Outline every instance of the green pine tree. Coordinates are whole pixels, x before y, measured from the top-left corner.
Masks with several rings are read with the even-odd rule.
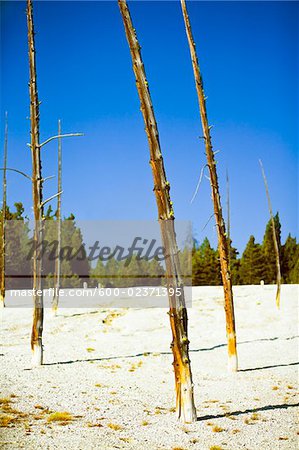
[[[28,288],[30,287],[31,267],[31,261],[28,257],[28,255],[30,244],[28,219],[24,215],[24,208],[21,202],[14,203],[15,209],[13,213],[7,205],[5,214],[6,222],[6,271],[6,289]],[[0,222],[2,222],[3,216],[3,211],[0,209]],[[2,235],[0,235],[0,239],[2,239]]]
[[[221,277],[220,266],[218,258],[218,252],[213,249],[210,244],[208,238],[205,238],[202,244],[193,252],[192,261],[192,284],[195,285],[207,285],[205,286],[220,285],[221,283]]]
[[[239,276],[240,261],[238,258],[239,253],[236,248],[232,246],[232,242],[230,239],[229,245],[230,267],[231,276],[232,284],[236,285],[240,284],[240,274]]]
[[[261,245],[255,242],[254,236],[250,236],[249,240],[240,261],[239,278],[240,284],[258,284],[264,279],[265,271],[265,263],[264,256]]]
[[[263,240],[262,247],[265,263],[265,267],[264,280],[266,284],[276,283],[277,272],[276,263],[276,259],[273,238],[272,224],[270,219],[267,224]],[[274,217],[275,227],[276,234],[280,253],[281,253],[281,226],[278,212]]]
[[[296,262],[298,265],[299,253],[299,244],[297,244],[296,239],[289,234],[284,244],[281,249],[281,263],[283,282],[286,283],[297,283],[292,279],[296,280],[296,270],[294,270],[296,266]],[[299,273],[297,277],[298,280]]]

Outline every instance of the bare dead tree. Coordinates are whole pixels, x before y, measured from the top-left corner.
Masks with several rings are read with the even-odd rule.
[[[32,162],[32,177],[29,177],[32,181],[34,221],[34,239],[35,245],[33,257],[33,301],[34,305],[32,330],[31,337],[31,347],[33,354],[33,365],[41,365],[43,362],[43,351],[42,340],[44,309],[43,301],[42,270],[42,258],[38,256],[38,248],[42,246],[43,236],[44,205],[61,194],[60,191],[43,202],[43,183],[46,179],[42,179],[41,148],[54,139],[73,136],[82,136],[82,133],[73,133],[64,135],[52,136],[40,144],[39,123],[39,104],[37,84],[36,57],[32,0],[27,0],[27,17],[28,39],[29,71],[30,122],[30,130],[31,142],[28,144],[31,150]]]
[[[7,111],[5,117],[5,124],[4,147],[4,154],[3,175],[2,186],[3,190],[2,213],[2,224],[1,222],[2,227],[1,232],[2,238],[1,242],[2,246],[1,257],[1,267],[0,294],[0,298],[1,306],[5,307],[5,272],[6,254],[5,256],[6,248],[6,236],[5,232],[6,222],[6,216],[7,194],[7,160],[8,138],[8,122]]]
[[[226,170],[226,198],[227,218],[227,239],[228,245],[229,269],[231,269],[230,265],[231,259],[231,248],[230,229],[230,194],[229,177],[228,170]]]
[[[132,59],[134,73],[136,78],[136,84],[140,100],[150,152],[150,163],[152,170],[154,182],[154,189],[158,212],[162,240],[166,255],[166,267],[167,281],[170,309],[169,314],[173,340],[171,346],[173,354],[176,391],[176,410],[178,418],[183,422],[188,423],[196,421],[196,411],[194,402],[192,376],[189,355],[189,343],[187,331],[187,312],[178,255],[178,251],[174,226],[174,214],[169,193],[170,185],[166,178],[164,164],[159,139],[158,129],[152,103],[138,41],[132,22],[126,0],[118,0]],[[170,287],[174,288],[174,294],[170,295]],[[176,294],[181,291],[181,295]]]
[[[54,295],[52,305],[52,311],[55,316],[58,308],[59,299],[60,279],[61,261],[60,263],[61,240],[61,195],[57,197],[57,212],[56,216],[57,224],[57,242],[58,240],[57,249],[57,253],[55,263],[54,286]],[[62,192],[62,148],[61,137],[58,140],[58,192]],[[61,122],[59,119],[58,124],[58,135],[61,136]]]
[[[280,298],[281,282],[281,278],[280,259],[278,241],[276,233],[275,224],[270,196],[267,179],[266,176],[263,165],[261,160],[259,160],[259,162],[261,169],[264,182],[268,205],[270,217],[272,228],[273,241],[276,261],[277,281],[276,302],[277,308],[280,308]]]
[[[34,30],[32,0],[27,0],[27,16],[28,38],[29,66],[30,79],[29,82],[30,108],[31,141],[30,145],[32,160],[32,184],[33,200],[34,222],[34,240],[36,244],[33,259],[33,298],[34,304],[33,321],[31,337],[31,347],[33,354],[33,365],[41,365],[43,362],[43,353],[42,338],[44,310],[43,301],[42,278],[42,258],[38,258],[37,247],[42,244],[43,236],[43,217],[44,213],[43,200],[43,181],[42,177],[41,152],[39,133],[39,105],[37,85],[35,38]]]
[[[229,255],[225,225],[222,211],[217,172],[210,131],[211,128],[208,123],[206,104],[206,98],[204,92],[203,84],[194,40],[185,0],[181,0],[181,4],[185,25],[190,51],[195,81],[199,104],[206,154],[210,177],[210,181],[212,193],[212,198],[217,228],[218,240],[218,244],[224,293],[226,321],[226,329],[228,344],[228,368],[232,371],[237,371],[238,365],[237,356],[236,335],[233,296],[231,277],[229,267]]]

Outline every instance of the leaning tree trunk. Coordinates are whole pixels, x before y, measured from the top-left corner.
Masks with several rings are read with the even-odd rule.
[[[162,241],[166,254],[166,270],[170,309],[170,321],[173,339],[171,346],[174,358],[174,367],[176,391],[176,409],[178,418],[183,422],[189,423],[196,421],[196,411],[194,402],[192,376],[189,355],[189,343],[187,333],[187,312],[179,263],[178,252],[174,224],[174,215],[169,193],[169,183],[166,178],[163,159],[160,146],[158,130],[141,55],[140,48],[135,31],[133,27],[127,3],[123,0],[118,0],[119,5],[131,54],[138,92],[150,150],[150,160],[154,181],[154,190],[156,198]],[[174,288],[175,295],[170,295],[170,287]],[[182,295],[176,295],[176,288],[180,289]]]
[[[228,369],[236,372],[238,367],[237,356],[236,337],[234,311],[233,296],[231,278],[229,267],[229,255],[225,225],[222,212],[216,166],[211,140],[210,129],[208,122],[203,84],[194,41],[190,22],[186,6],[185,0],[181,0],[181,4],[190,51],[192,62],[200,110],[201,119],[207,159],[209,170],[213,204],[217,228],[218,240],[218,244],[224,293],[226,321],[226,329],[228,344]]]
[[[33,365],[42,365],[43,361],[42,333],[43,331],[43,317],[44,313],[43,304],[42,277],[42,258],[38,254],[38,248],[41,244],[43,239],[43,214],[42,191],[43,184],[42,175],[39,135],[39,106],[37,84],[35,50],[33,15],[32,0],[27,0],[27,15],[28,37],[29,66],[30,78],[29,84],[30,104],[31,141],[30,145],[32,157],[32,181],[33,199],[34,221],[34,234],[35,248],[33,258],[33,298],[34,304],[33,321],[31,339],[31,347],[33,354]]]
[[[277,237],[275,228],[275,224],[273,214],[270,196],[267,180],[263,165],[261,160],[259,160],[260,165],[264,182],[268,204],[272,228],[273,241],[276,260],[277,280],[276,302],[277,308],[280,308],[280,300],[281,280],[281,275],[280,262],[279,249]]]
[[[52,305],[52,311],[54,315],[56,315],[58,307],[59,300],[60,280],[61,263],[60,262],[61,240],[61,195],[58,195],[57,200],[57,213],[56,217],[57,221],[57,239],[58,243],[57,248],[57,253],[55,263],[54,288],[54,295]],[[62,192],[62,159],[61,138],[58,138],[58,192]],[[58,136],[62,135],[61,134],[61,123],[59,119],[58,124]]]
[[[6,247],[6,236],[5,232],[6,222],[6,215],[7,193],[7,181],[6,177],[7,161],[8,134],[8,123],[7,114],[6,112],[5,123],[4,150],[4,154],[3,177],[3,181],[2,185],[3,189],[2,215],[2,226],[1,233],[2,237],[1,242],[2,247],[1,256],[1,269],[0,292],[0,298],[1,306],[5,307],[5,267],[6,259],[5,255]]]
[[[230,228],[230,195],[229,180],[228,169],[226,172],[226,198],[227,218],[227,232],[228,252],[228,262],[229,270],[231,270],[231,247]]]

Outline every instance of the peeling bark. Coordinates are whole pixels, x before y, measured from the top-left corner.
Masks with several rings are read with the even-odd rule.
[[[30,144],[32,159],[32,185],[33,199],[34,221],[34,239],[36,243],[36,248],[42,243],[43,237],[43,204],[42,197],[43,185],[39,135],[39,102],[38,97],[37,84],[34,31],[33,15],[32,0],[27,0],[27,16],[28,38],[29,69],[30,77],[29,84],[30,106],[31,143]],[[44,310],[43,303],[42,278],[42,258],[38,257],[37,249],[35,249],[33,257],[33,300],[34,304],[33,319],[31,338],[31,347],[33,354],[32,364],[36,366],[42,365],[43,361],[43,352],[42,339]]]
[[[272,208],[269,190],[267,180],[262,162],[263,161],[259,160],[265,187],[267,199],[272,228],[273,241],[276,260],[277,282],[276,300],[276,304],[277,308],[280,308],[280,300],[281,280],[281,275],[280,262],[279,249],[275,226],[274,218]]]
[[[157,125],[154,112],[138,41],[131,19],[128,6],[125,0],[118,0],[119,5],[132,58],[133,68],[143,116],[150,150],[150,163],[152,170],[154,182],[154,188],[163,245],[166,250],[166,275],[168,288],[181,289],[182,295],[169,295],[170,310],[169,314],[173,340],[171,346],[173,352],[176,393],[176,410],[178,418],[185,423],[190,423],[197,420],[194,402],[192,376],[189,355],[189,343],[187,333],[187,312],[180,269],[174,222],[174,214],[169,193],[170,185],[166,178]]]
[[[1,269],[0,292],[0,298],[1,306],[4,307],[5,305],[5,267],[6,259],[5,255],[6,247],[6,235],[5,231],[6,223],[6,215],[7,193],[7,177],[6,179],[7,171],[7,159],[8,137],[8,123],[7,114],[6,112],[5,121],[5,125],[4,148],[4,153],[3,176],[3,180],[2,184],[3,190],[2,213],[2,227],[1,232],[2,238],[1,242],[2,246],[1,257]]]
[[[235,323],[233,297],[231,278],[229,267],[229,253],[225,225],[222,211],[216,165],[212,144],[206,108],[206,98],[204,92],[201,74],[190,22],[186,6],[185,0],[181,0],[181,4],[185,25],[190,51],[195,81],[199,104],[207,160],[209,171],[213,205],[217,228],[218,244],[224,293],[226,324],[226,330],[228,345],[228,369],[231,371],[237,371],[238,366],[237,359],[237,353]]]
[[[57,239],[58,243],[57,248],[57,254],[55,264],[54,287],[54,295],[52,305],[52,309],[53,315],[56,315],[58,307],[59,300],[60,278],[61,263],[60,261],[61,239],[61,194],[57,198]],[[62,157],[61,138],[58,138],[58,192],[62,192]],[[59,119],[58,124],[58,136],[62,135],[61,134],[61,123]]]

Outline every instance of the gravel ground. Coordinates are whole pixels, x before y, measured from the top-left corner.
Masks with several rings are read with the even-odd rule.
[[[2,348],[1,353],[2,381],[1,404],[3,411],[1,415],[1,448],[6,449],[124,449],[148,450],[165,449],[236,450],[241,449],[256,450],[297,449],[296,411],[298,406],[296,387],[298,375],[298,347],[297,310],[299,286],[283,285],[280,311],[275,308],[275,286],[241,286],[235,288],[235,305],[238,340],[239,370],[237,374],[228,374],[222,287],[193,287],[193,306],[189,310],[189,330],[192,367],[198,418],[196,424],[184,425],[177,422],[174,411],[174,381],[169,344],[171,340],[167,309],[78,309],[61,308],[55,318],[46,310],[44,332],[44,366],[31,370],[30,333],[32,311],[28,308],[5,308],[2,312]],[[70,416],[62,416],[62,421],[51,421],[57,412],[68,412]]]

